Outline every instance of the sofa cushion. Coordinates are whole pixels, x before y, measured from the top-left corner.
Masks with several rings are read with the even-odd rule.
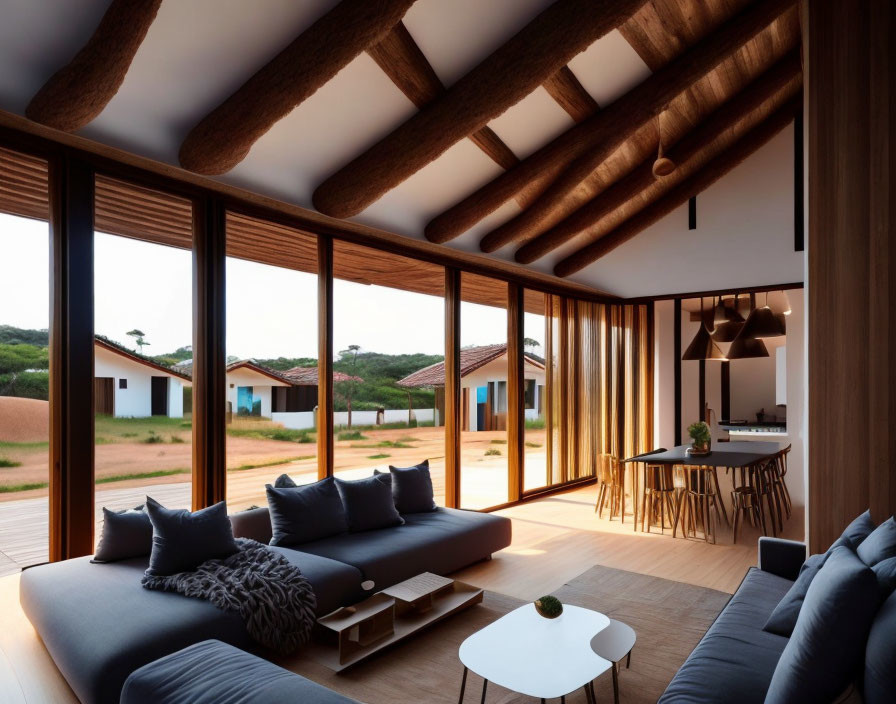
[[[896,589],[896,557],[892,557],[881,561],[871,567],[876,576],[881,593],[881,601],[887,599]]]
[[[348,527],[344,507],[334,480],[331,476],[317,482],[292,488],[278,489],[266,484],[266,490],[272,526],[271,545],[296,545],[348,532]]]
[[[273,486],[276,488],[294,488],[298,486],[288,474],[284,473],[277,477],[275,481]]]
[[[896,557],[896,520],[892,517],[882,523],[857,546],[856,551],[858,555],[866,565],[872,566],[888,558]]]
[[[787,637],[791,635],[794,628],[807,591],[810,584],[828,557],[827,553],[811,555],[803,565],[796,580],[775,608],[764,627],[766,631]]]
[[[872,571],[846,546],[834,547],[824,565],[810,585],[792,635],[783,651],[771,681],[766,698],[768,704],[781,704],[800,701],[812,702],[831,701],[846,688],[858,672],[863,656],[870,626],[879,603],[877,581]]]
[[[412,467],[402,468],[395,467],[390,465],[390,469],[393,498],[397,510],[402,514],[411,514],[434,511],[436,507],[428,459],[420,464]]]
[[[222,501],[212,506],[193,512],[182,509],[168,509],[147,496],[145,508],[153,527],[152,547],[147,574],[155,576],[162,576],[192,570],[207,560],[226,557],[235,553],[238,549],[233,537],[231,524],[227,516],[226,503]]]
[[[509,545],[511,537],[511,522],[506,518],[477,512],[440,508],[432,512],[404,515],[406,524],[388,528],[333,537],[301,545],[299,550],[337,560],[358,567],[365,580],[373,580],[375,589],[380,590],[423,572],[431,572],[444,575],[485,558]]]
[[[298,567],[311,585],[317,598],[316,615],[321,616],[344,606],[353,604],[370,595],[361,587],[363,578],[359,569],[351,565],[321,556],[286,547],[271,546],[272,550],[284,556],[292,564]]]
[[[114,561],[147,555],[151,553],[153,542],[153,528],[148,515],[142,507],[138,509],[115,512],[103,507],[104,518],[101,537],[92,561],[99,563]]]
[[[126,679],[121,697],[121,704],[280,704],[284,702],[302,702],[308,704],[352,704],[352,700],[261,658],[218,641],[208,640],[188,647],[139,668]]]
[[[861,544],[863,540],[875,530],[876,525],[871,517],[870,508],[855,519],[846,527],[841,535],[831,546],[827,552],[830,553],[835,547],[844,546],[850,547],[854,550]]]
[[[381,481],[375,476],[356,480],[335,479],[336,485],[345,509],[350,532],[358,532],[404,524],[404,522],[394,505],[391,486]]]
[[[207,601],[174,593],[146,590],[141,585],[141,578],[148,564],[146,557],[94,565],[86,557],[37,566],[23,571],[20,583],[20,598],[24,611],[36,629],[57,666],[81,702],[88,704],[117,702],[125,679],[134,669],[198,641],[214,638],[243,647],[253,645],[239,614],[222,611]]]
[[[674,677],[659,701],[665,703],[693,702],[727,704],[759,704],[763,701],[777,662],[788,641],[784,637],[762,630],[762,625],[794,582],[755,568],[751,568],[736,592]]]
[[[866,704],[879,704],[892,703],[896,686],[896,591],[884,603],[876,615],[872,623],[865,650],[864,683],[864,693]]]

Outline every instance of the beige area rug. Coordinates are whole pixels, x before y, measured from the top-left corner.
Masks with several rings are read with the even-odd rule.
[[[629,670],[622,669],[620,676],[620,701],[626,703],[655,702],[680,666],[730,598],[729,594],[705,588],[596,565],[554,592],[562,601],[599,611],[628,624],[636,631],[637,639]],[[483,603],[464,611],[340,674],[336,674],[321,665],[302,657],[279,662],[284,666],[330,688],[367,704],[411,704],[435,702],[457,702],[463,668],[457,656],[459,646],[465,638],[521,604],[517,599],[487,591]],[[486,701],[492,704],[509,704],[538,701],[489,684]],[[596,681],[595,688],[599,702],[613,702],[612,679],[609,670]],[[470,673],[464,702],[480,702],[482,678]],[[585,703],[584,691],[579,690],[566,698],[569,704]]]

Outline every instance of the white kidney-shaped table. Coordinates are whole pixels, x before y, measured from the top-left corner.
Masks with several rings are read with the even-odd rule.
[[[481,702],[485,702],[487,684],[491,682],[518,693],[544,700],[558,698],[565,702],[565,695],[584,687],[587,702],[595,702],[592,681],[612,667],[612,663],[596,654],[591,645],[593,637],[610,625],[610,619],[605,615],[585,608],[564,604],[562,614],[552,620],[538,615],[533,603],[529,603],[514,610],[467,638],[460,646],[459,657],[464,667],[459,703],[463,700],[468,670],[484,678]]]

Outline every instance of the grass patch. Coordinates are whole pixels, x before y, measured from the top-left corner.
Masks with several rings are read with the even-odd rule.
[[[411,424],[404,422],[392,422],[375,425],[361,425],[353,424],[351,430],[366,431],[372,431],[390,429],[405,429],[417,427],[434,427],[434,421],[421,421]],[[335,431],[349,430],[345,425],[340,425],[335,427]]]
[[[369,449],[378,448],[391,448],[395,449],[408,448],[412,448],[416,446],[398,441],[385,440],[377,443],[365,444],[355,444],[351,445],[351,448]]]
[[[145,438],[141,440],[142,443],[149,444],[157,444],[164,443],[164,439],[153,431],[150,431],[149,435]]]
[[[245,437],[257,439],[267,439],[285,442],[306,443],[314,443],[314,435],[308,430],[298,430],[268,426],[260,426],[253,428],[247,428],[243,427],[237,428],[232,427],[227,429],[227,434],[234,437]]]
[[[525,446],[527,447],[534,448],[541,448],[543,444],[532,442],[525,442]]]
[[[397,442],[404,442],[408,443],[415,442],[419,442],[421,441],[417,438],[409,436],[404,436],[397,439]]]
[[[43,449],[48,448],[49,444],[46,440],[41,442],[25,442],[21,443],[11,442],[0,442],[0,449],[22,450],[37,449]]]
[[[131,432],[123,432],[125,433],[121,433],[121,437],[124,438],[130,438],[137,437],[139,433]]]
[[[181,437],[173,435],[171,435],[169,441],[170,443],[175,444],[182,444],[185,442]]]
[[[487,456],[499,456],[502,454],[500,450],[496,448],[490,448],[485,451],[484,455]]]
[[[368,439],[360,431],[356,430],[345,430],[337,433],[337,440],[341,441],[362,440]]]
[[[506,445],[508,440],[504,439],[494,439],[490,441],[490,444],[497,445]]]
[[[142,479],[153,478],[189,473],[191,470],[184,468],[177,468],[179,469],[160,470],[144,473],[133,473],[129,474],[113,475],[96,479],[94,484],[102,484],[135,479]]]
[[[17,461],[11,460],[4,458],[0,458],[0,468],[12,468],[21,466],[22,463]]]
[[[5,484],[0,484],[0,493],[12,493],[37,489],[47,488],[50,484],[47,482],[40,482],[38,483]]]
[[[191,429],[192,427],[192,423],[190,422],[181,422],[180,425],[181,428],[186,428]]]
[[[545,429],[545,418],[538,418],[536,419],[529,419],[525,420],[525,429]]]
[[[316,455],[308,455],[306,456],[289,457],[285,458],[272,460],[259,463],[252,463],[244,464],[234,467],[228,467],[226,471],[240,471],[279,465],[286,464],[293,462],[316,458]]]
[[[94,445],[102,445],[111,444],[114,442],[112,439],[105,436],[95,436]]]
[[[391,456],[390,454],[380,453],[378,454],[371,455],[366,458],[370,459],[375,460],[383,459],[387,458]]]

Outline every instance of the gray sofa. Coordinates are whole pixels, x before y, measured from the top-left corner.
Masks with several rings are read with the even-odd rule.
[[[58,667],[80,700],[86,704],[117,702],[125,679],[137,668],[200,641],[215,639],[241,648],[257,650],[238,615],[222,611],[205,601],[170,593],[146,590],[140,584],[140,578],[148,563],[148,557],[96,565],[87,557],[33,567],[23,572],[20,585],[20,602]],[[318,598],[317,615],[360,601],[373,591],[378,591],[424,571],[446,574],[487,558],[511,543],[511,525],[509,519],[489,514],[440,508],[430,513],[407,515],[405,525],[359,533],[350,533],[288,548],[273,548],[299,567],[309,580]],[[272,532],[267,508],[231,515],[235,535],[267,542]]]
[[[684,703],[719,704],[763,704],[777,664],[789,638],[762,630],[774,609],[793,584],[806,557],[806,546],[802,543],[772,538],[761,538],[759,544],[759,566],[749,570],[737,591],[676,674],[659,700],[658,704]],[[896,648],[896,593],[892,593],[880,610],[868,644],[868,653]],[[874,664],[874,657],[868,657],[866,668]]]
[[[282,704],[288,702],[301,702],[305,704],[358,704],[357,702],[265,660],[217,640],[209,640],[193,645],[148,664],[133,672],[125,681],[120,700],[121,704]]]

